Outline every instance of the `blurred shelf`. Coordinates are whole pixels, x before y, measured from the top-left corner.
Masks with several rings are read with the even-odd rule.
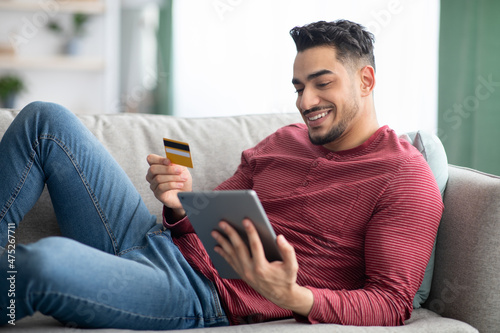
[[[27,57],[4,56],[0,55],[0,69],[35,70],[62,70],[85,71],[102,71],[105,67],[105,62],[101,58],[95,57],[71,57],[65,56]]]
[[[100,1],[85,0],[73,1],[68,1],[62,4],[57,3],[57,6],[49,6],[48,2],[46,7],[43,7],[42,2],[36,1],[27,1],[5,0],[0,0],[0,11],[41,11],[51,13],[72,13],[95,14],[100,14],[104,13],[106,8],[104,3]],[[57,2],[50,2],[51,5]]]
[[[103,51],[96,54],[76,56],[52,55],[55,50],[42,47],[44,33],[36,35],[38,45],[26,52],[15,53],[12,46],[4,41],[0,48],[0,75],[11,72],[27,78],[32,89],[23,95],[25,104],[41,95],[51,99],[55,90],[59,92],[54,99],[67,106],[72,110],[83,113],[117,112],[118,108],[112,108],[120,98],[119,66],[120,34],[120,6],[121,0],[0,0],[0,21],[4,27],[4,21],[12,26],[7,29],[24,34],[35,35],[42,26],[46,24],[49,18],[59,19],[69,15],[79,13],[96,16],[96,20],[92,23],[95,29],[89,31],[96,39],[91,38],[94,48]],[[56,80],[60,75],[64,76],[67,80]],[[0,33],[7,35],[7,31],[0,31]],[[95,84],[86,91],[86,87]],[[88,99],[85,103],[79,102]],[[82,84],[86,85],[83,90]],[[97,96],[96,90],[100,91]]]

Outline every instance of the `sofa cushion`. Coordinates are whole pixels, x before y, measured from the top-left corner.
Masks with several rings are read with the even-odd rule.
[[[222,333],[243,332],[250,333],[254,332],[265,333],[276,333],[280,332],[295,333],[327,333],[331,332],[350,333],[381,333],[394,332],[419,333],[423,332],[428,333],[477,333],[477,330],[465,323],[452,319],[442,317],[429,310],[421,308],[413,312],[411,318],[405,322],[405,326],[387,327],[366,327],[346,326],[334,324],[317,324],[313,325],[297,322],[293,319],[280,320],[271,322],[236,326],[207,328],[201,328],[185,330],[175,330],[169,332],[176,333]],[[17,333],[21,332],[28,333],[47,333],[58,332],[62,333],[69,332],[92,332],[87,329],[79,329],[71,327],[65,327],[50,317],[44,316],[37,312],[32,318],[25,318],[17,322],[15,327],[2,327],[2,332],[9,333]],[[114,333],[123,332],[132,333],[137,331],[128,330],[106,329],[99,329],[98,333]]]
[[[151,213],[157,216],[157,222],[161,223],[162,205],[154,196],[145,178],[148,167],[146,156],[152,153],[164,156],[163,137],[189,143],[191,149],[194,166],[192,173],[194,190],[211,190],[234,173],[240,161],[242,151],[255,145],[262,139],[280,127],[303,120],[298,112],[265,115],[245,115],[232,117],[180,118],[169,116],[139,114],[77,115],[83,124],[88,127],[120,164],[134,184]],[[48,192],[44,191],[41,198],[25,218],[17,232],[18,241],[28,243],[47,236],[60,234]],[[18,112],[2,110],[0,114],[0,138]],[[207,146],[207,141],[213,143]]]

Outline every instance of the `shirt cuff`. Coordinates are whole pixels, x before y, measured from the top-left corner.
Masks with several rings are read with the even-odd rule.
[[[174,237],[178,237],[186,234],[195,232],[189,220],[186,216],[180,220],[175,221],[172,214],[173,210],[165,206],[163,208],[163,226],[171,231],[171,235]]]
[[[321,316],[321,294],[319,290],[315,288],[307,287],[306,285],[306,288],[310,289],[313,293],[313,299],[314,299],[312,308],[307,317],[293,312],[293,316],[296,321],[302,323],[316,324],[321,322],[321,321],[317,319]]]

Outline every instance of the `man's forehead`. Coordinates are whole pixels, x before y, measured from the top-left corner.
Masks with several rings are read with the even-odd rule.
[[[309,79],[327,74],[338,74],[343,66],[336,57],[336,51],[331,47],[323,46],[325,47],[314,47],[297,53],[294,63],[293,70],[294,79],[300,80]]]

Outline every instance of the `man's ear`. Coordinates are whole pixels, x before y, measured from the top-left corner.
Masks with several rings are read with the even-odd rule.
[[[364,66],[360,71],[360,75],[361,83],[360,81],[361,96],[364,97],[368,96],[371,93],[375,86],[375,72],[373,67],[371,66]]]

